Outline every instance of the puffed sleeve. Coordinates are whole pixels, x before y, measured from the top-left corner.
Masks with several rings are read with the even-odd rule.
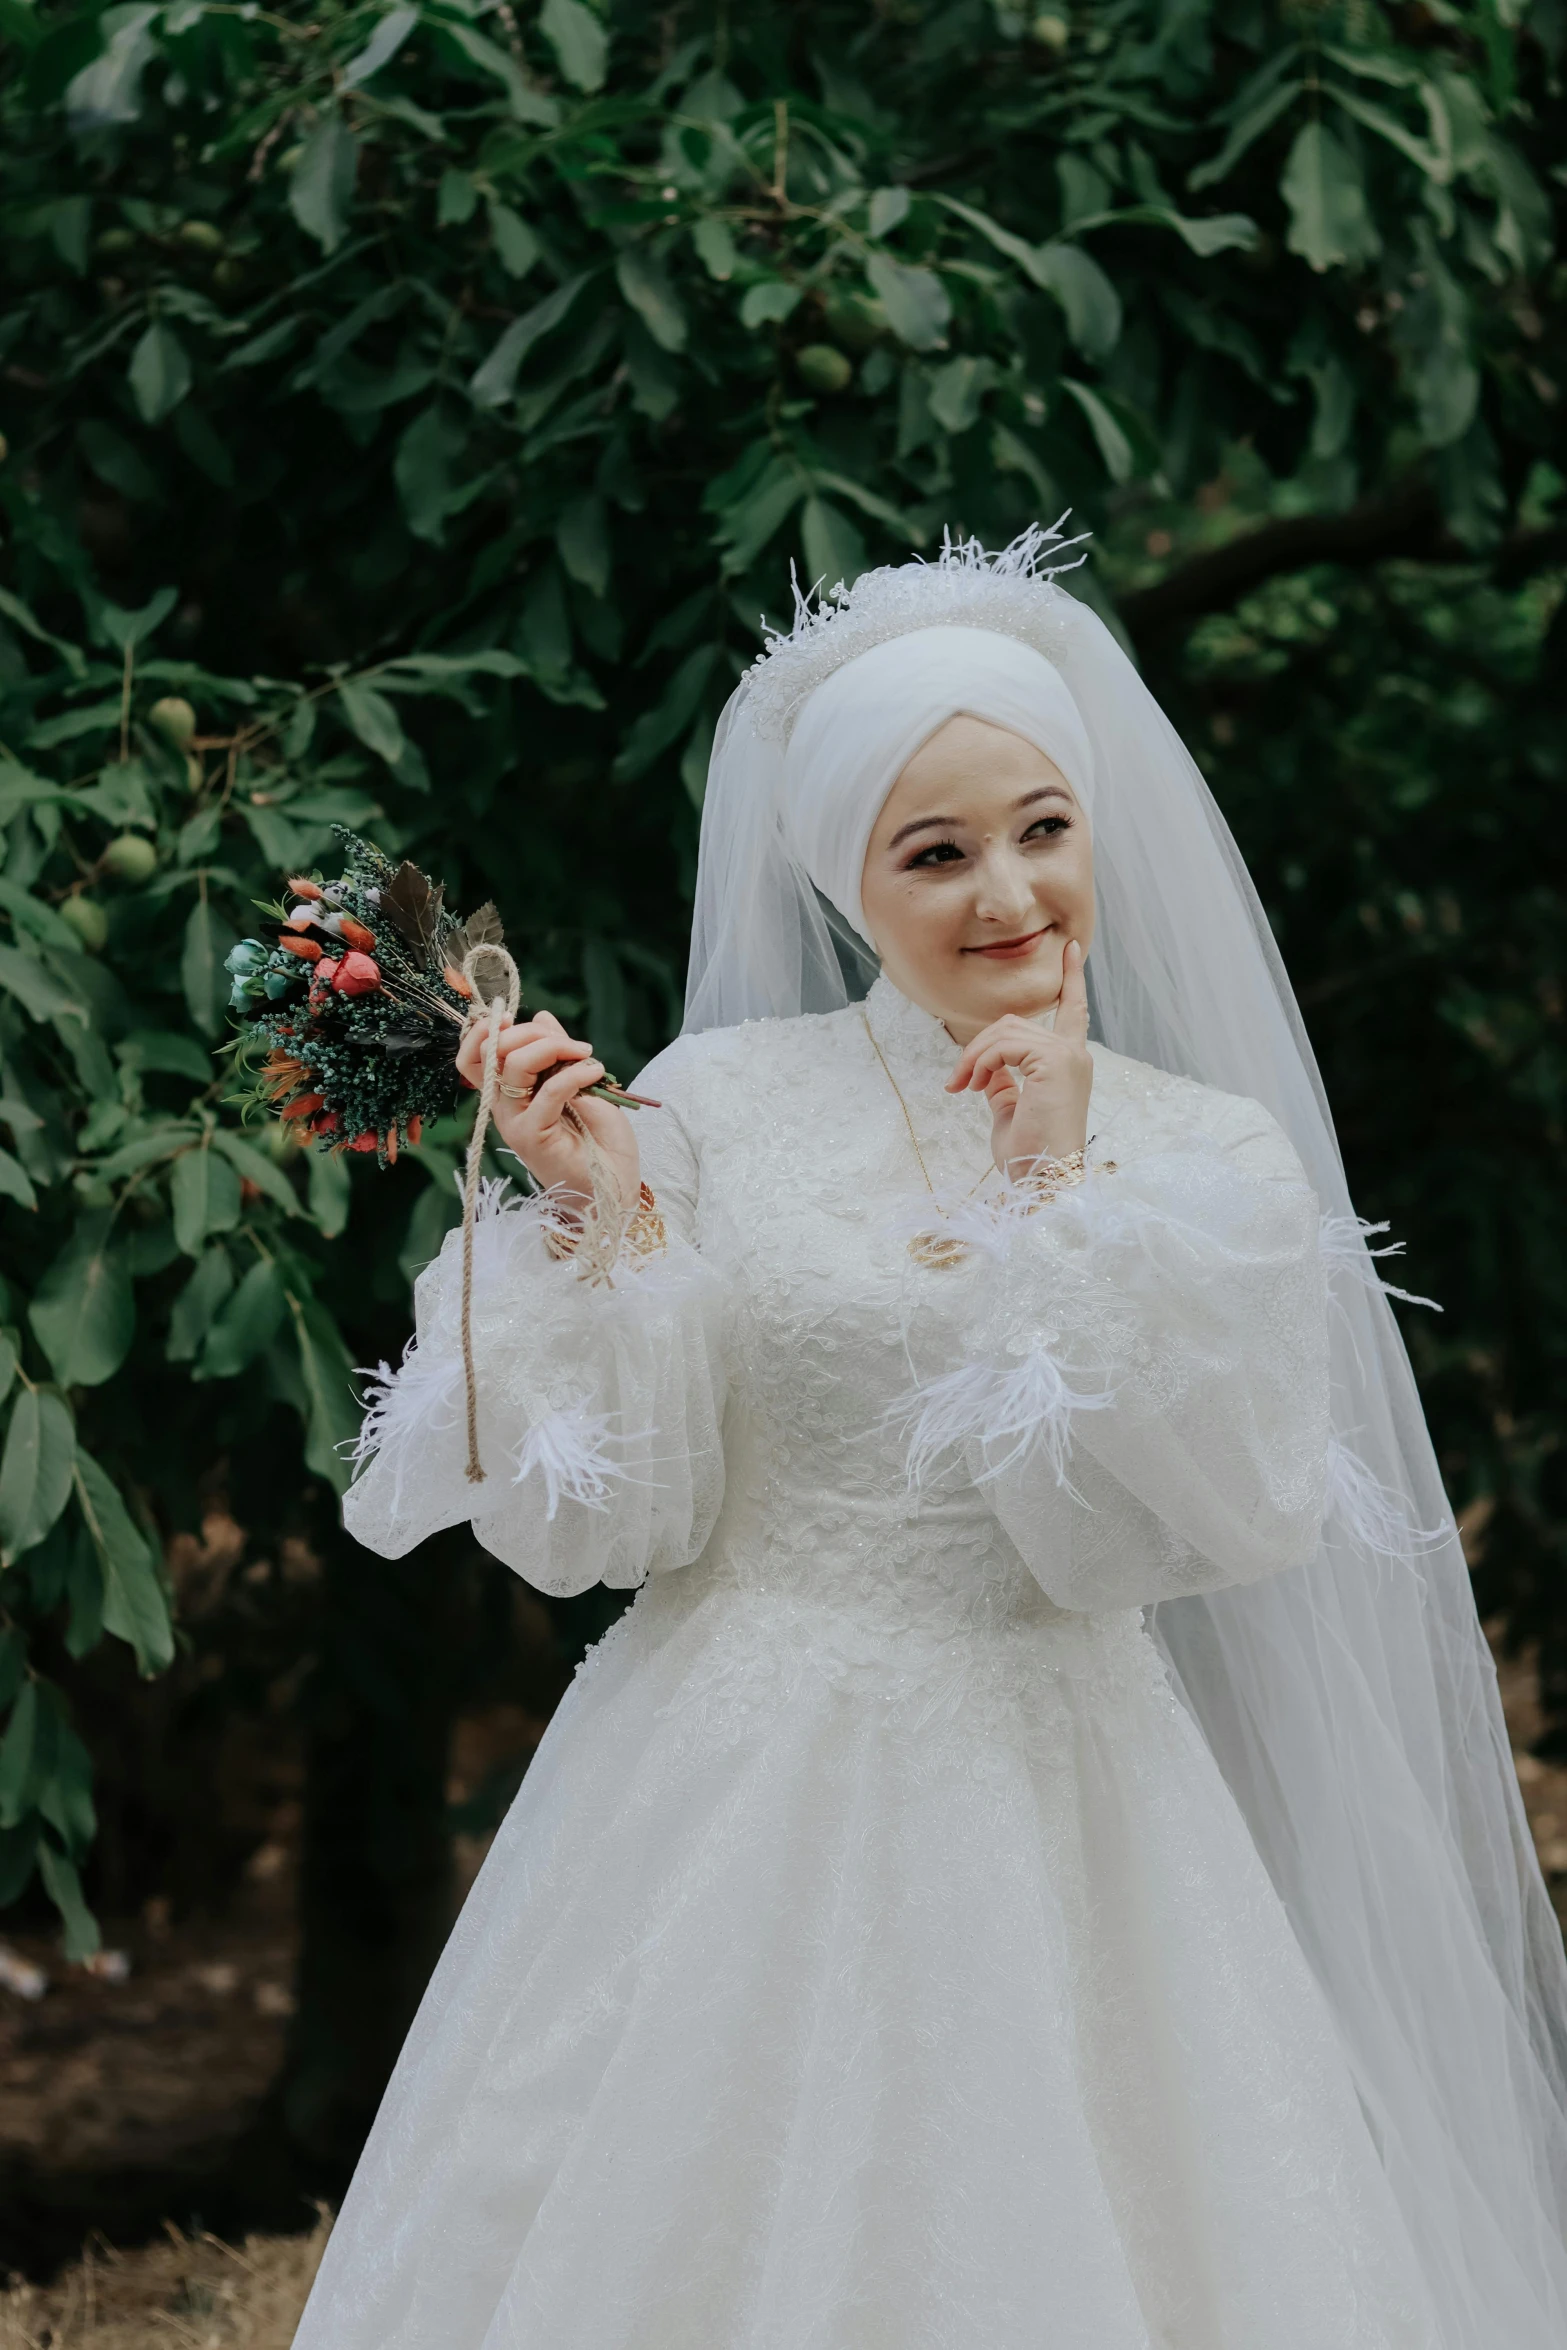
[[[990,1217],[974,1279],[968,1360],[924,1385],[910,1400],[916,1470],[956,1444],[1047,1595],[1071,1610],[1119,1609],[1260,1579],[1311,1558],[1321,1537],[1331,1458],[1327,1310],[1317,1200],[1283,1132],[1258,1104],[1222,1096],[1186,1145],[1150,1150],[1044,1203],[1015,1193]]]
[[[551,1254],[546,1203],[492,1186],[475,1233],[472,1317],[482,1483],[469,1482],[461,1338],[461,1232],[455,1230],[415,1283],[415,1337],[395,1373],[383,1365],[370,1390],[355,1478],[344,1499],[344,1524],[359,1542],[387,1557],[399,1557],[436,1530],[468,1520],[479,1542],[540,1590],[564,1597],[600,1581],[622,1587],[695,1559],[707,1541],[723,1494],[723,1382],[717,1281],[694,1244],[699,1164],[689,1111],[689,1048],[678,1043],[651,1064],[634,1086],[663,1105],[635,1112],[643,1169],[664,1227],[663,1248],[640,1249],[628,1240],[607,1281],[587,1279],[576,1257]]]

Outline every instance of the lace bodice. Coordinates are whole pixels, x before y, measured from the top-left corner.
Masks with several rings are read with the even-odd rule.
[[[767,1602],[778,1641],[788,1617],[851,1674],[861,1635],[884,1672],[895,1653],[923,1687],[955,1635],[1003,1642],[1046,1619],[1140,1608],[1146,1601],[1270,1573],[1311,1553],[1321,1524],[1327,1439],[1325,1300],[1313,1197],[1280,1131],[1258,1107],[1095,1049],[1091,1165],[1109,1170],[1029,1214],[991,1168],[986,1105],[942,1090],[957,1053],[942,1027],[880,980],[864,1007],[681,1038],[638,1081],[665,1105],[640,1115],[642,1155],[670,1234],[667,1253],[596,1288],[544,1249],[536,1208],[497,1202],[479,1229],[475,1325],[486,1485],[462,1477],[456,1236],[417,1283],[418,1343],[372,1412],[369,1465],[350,1490],[344,1516],[361,1541],[394,1556],[435,1527],[471,1516],[480,1540],[546,1591],[633,1582],[699,1561],[698,1585]],[[935,1268],[910,1254],[909,1234],[935,1222],[967,1243],[964,1262]],[[903,1104],[937,1198],[926,1192]]]

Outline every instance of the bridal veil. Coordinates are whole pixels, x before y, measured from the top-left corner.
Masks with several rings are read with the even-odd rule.
[[[808,705],[839,730],[867,729],[862,763],[893,777],[917,743],[922,677],[911,661],[907,703],[852,691],[849,662],[920,630],[980,630],[1042,652],[1070,693],[1090,763],[1099,924],[1088,970],[1096,1036],[1116,1051],[1262,1103],[1284,1126],[1319,1196],[1335,1299],[1332,1339],[1337,1507],[1313,1562],[1261,1584],[1162,1604],[1153,1626],[1182,1693],[1237,1800],[1336,2019],[1371,2128],[1457,2350],[1506,2350],[1567,2339],[1567,1963],[1518,1796],[1491,1663],[1405,1349],[1347,1187],[1326,1098],[1289,982],[1240,853],[1194,762],[1107,626],[1056,581],[1066,542],[1037,528],[1000,553],[949,543],[937,562],[878,570],[818,605],[806,600],[735,690],[718,726],[703,817],[686,1028],[833,1009],[862,991],[872,967],[854,921],[811,884],[799,850],[789,751]]]

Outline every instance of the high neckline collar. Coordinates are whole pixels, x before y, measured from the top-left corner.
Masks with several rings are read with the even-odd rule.
[[[899,1080],[930,1081],[943,1088],[959,1057],[959,1049],[942,1022],[904,996],[885,975],[878,975],[862,1006],[876,1041]]]

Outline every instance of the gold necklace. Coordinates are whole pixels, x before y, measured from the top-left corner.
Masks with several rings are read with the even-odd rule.
[[[974,1253],[971,1245],[953,1235],[927,1231],[916,1234],[907,1244],[908,1254],[919,1263],[937,1270],[964,1264]],[[912,1149],[927,1191],[934,1204],[937,1194],[926,1164],[907,1102],[871,1026],[868,1016],[862,1009],[861,1017],[867,1036],[899,1103]],[[996,1171],[992,1165],[984,1171],[964,1198],[972,1199]]]

